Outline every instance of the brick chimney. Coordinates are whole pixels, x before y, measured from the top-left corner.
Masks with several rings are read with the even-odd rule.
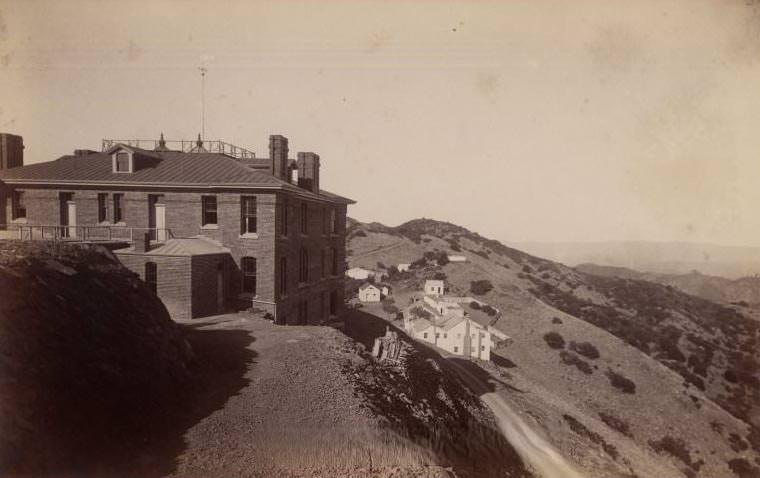
[[[290,181],[288,174],[288,139],[281,135],[270,135],[269,140],[269,153],[272,163],[272,171],[274,176],[286,181]]]
[[[298,181],[298,186],[318,194],[320,189],[319,178],[320,159],[318,155],[312,152],[299,152],[297,155]]]
[[[23,166],[23,149],[24,151],[23,139],[21,136],[5,133],[0,133],[0,170]]]
[[[150,252],[150,233],[146,232],[143,236],[135,238],[134,243],[134,252],[141,253]]]

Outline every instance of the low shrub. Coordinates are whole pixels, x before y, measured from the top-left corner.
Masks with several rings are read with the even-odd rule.
[[[621,374],[614,371],[609,368],[606,374],[610,381],[612,386],[620,390],[624,393],[635,394],[636,388],[635,383],[631,380],[625,377]]]
[[[479,303],[475,301],[473,301],[469,303],[470,308],[471,308],[475,310],[480,310],[481,308],[481,307]]]
[[[565,414],[564,413],[563,418],[568,424],[573,432],[588,439],[594,443],[600,445],[605,452],[616,461],[619,457],[619,454],[616,448],[612,445],[607,443],[602,436],[590,430],[572,416]]]
[[[565,346],[565,342],[563,337],[558,333],[553,331],[545,334],[543,337],[549,347],[556,349],[563,349]]]
[[[440,272],[436,272],[433,277],[434,280],[445,280],[447,279],[447,275],[445,273],[438,271]]]
[[[728,440],[730,447],[736,452],[746,451],[749,447],[749,445],[741,436],[736,433],[730,433]]]
[[[472,281],[470,284],[470,292],[476,295],[483,295],[489,292],[493,289],[493,284],[488,280],[483,279],[483,280]]]
[[[564,350],[560,351],[560,357],[562,361],[565,365],[570,365],[575,366],[579,370],[588,375],[592,375],[593,371],[590,365],[575,354]]]
[[[533,269],[527,264],[522,267],[522,272],[529,274],[533,272]]]
[[[667,435],[658,441],[650,440],[649,443],[650,447],[658,453],[667,453],[681,461],[694,471],[698,471],[704,463],[702,460],[695,462],[691,460],[690,452],[685,442],[682,438],[677,438]]]
[[[570,342],[569,346],[570,350],[590,359],[598,359],[600,356],[598,349],[592,344],[588,342]]]
[[[552,319],[552,323],[555,324],[561,324],[563,323],[561,319],[559,317],[555,317]]]
[[[600,412],[599,415],[601,419],[606,425],[624,435],[632,438],[633,436],[629,424],[625,421],[608,413]]]
[[[491,306],[489,305],[485,305],[480,309],[488,315],[492,317],[496,316],[497,314],[497,310]]]
[[[728,461],[727,464],[734,474],[740,478],[757,478],[760,474],[760,470],[749,463],[746,459],[742,458],[735,458]]]

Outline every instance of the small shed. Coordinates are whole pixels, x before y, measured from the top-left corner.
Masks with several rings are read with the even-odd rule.
[[[381,298],[381,290],[374,285],[369,283],[364,283],[359,289],[358,295],[360,301],[365,303],[372,302],[380,302]]]

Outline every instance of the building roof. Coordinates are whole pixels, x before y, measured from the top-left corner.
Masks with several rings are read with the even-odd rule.
[[[190,153],[175,151],[151,151],[118,144],[106,152],[96,152],[79,156],[67,155],[53,161],[38,163],[0,171],[0,180],[12,184],[41,184],[166,187],[235,188],[275,189],[289,191],[295,194],[324,201],[349,204],[355,202],[347,198],[325,191],[316,194],[274,176],[270,172],[251,168],[238,159],[223,154],[202,152]],[[133,173],[113,173],[111,152],[118,147],[132,151],[138,166]]]
[[[412,326],[415,331],[418,332],[425,330],[430,327],[432,326],[431,322],[426,319],[420,318],[418,318],[412,322]]]
[[[425,284],[426,288],[428,285],[435,286],[442,286],[444,285],[444,281],[442,280],[438,280],[428,279],[430,280],[426,280]]]
[[[370,283],[363,283],[359,288],[359,290],[363,290],[367,289],[371,287],[374,288],[379,291],[379,290],[377,287]]]
[[[223,246],[218,242],[208,238],[199,236],[191,238],[180,238],[170,239],[156,247],[144,253],[135,252],[134,247],[116,250],[113,252],[118,253],[165,256],[189,256],[230,253],[229,249]]]

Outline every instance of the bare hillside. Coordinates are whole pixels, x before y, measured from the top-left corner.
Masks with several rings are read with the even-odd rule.
[[[758,424],[757,323],[732,309],[651,282],[597,277],[513,249],[452,224],[428,220],[415,220],[394,228],[353,226],[350,250],[354,248],[355,237],[375,241],[379,251],[377,258],[367,253],[349,265],[397,264],[420,252],[412,273],[392,275],[399,289],[417,288],[425,278],[445,274],[453,293],[469,294],[472,281],[488,281],[493,288],[479,298],[496,306],[504,313],[495,325],[515,339],[492,360],[512,391],[506,395],[513,405],[527,414],[565,454],[580,464],[590,476],[755,476],[760,460],[760,432],[749,423]],[[435,256],[441,252],[466,255],[469,262],[438,265]],[[402,244],[385,250],[391,241]]]

